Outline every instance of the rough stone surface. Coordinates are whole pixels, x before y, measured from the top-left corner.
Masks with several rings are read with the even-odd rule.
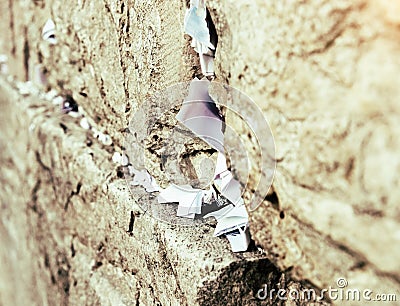
[[[2,207],[1,232],[1,273],[8,280],[0,289],[1,304],[66,305],[96,304],[107,305],[230,305],[272,305],[276,300],[259,301],[255,295],[264,284],[276,290],[294,285],[307,288],[310,284],[294,283],[276,268],[267,257],[253,246],[250,251],[242,254],[232,254],[227,240],[213,237],[213,225],[204,224],[193,227],[181,227],[159,222],[141,210],[131,197],[125,182],[121,177],[121,169],[111,162],[111,153],[88,132],[79,126],[79,120],[59,113],[50,103],[35,95],[23,97],[1,77],[0,84],[2,106],[8,119],[2,121],[1,151],[3,170],[0,178],[5,188],[1,198]],[[24,294],[14,295],[17,287]]]
[[[399,152],[399,112],[396,106],[400,90],[398,74],[400,70],[399,52],[399,6],[393,2],[353,1],[280,1],[276,2],[252,1],[211,1],[209,3],[222,47],[217,54],[218,75],[223,80],[245,92],[262,108],[269,121],[275,138],[277,167],[273,187],[274,192],[258,209],[251,213],[252,222],[251,231],[256,242],[263,246],[275,264],[283,270],[289,269],[295,279],[307,279],[321,288],[333,285],[338,277],[346,277],[351,288],[375,288],[375,292],[399,292],[399,251],[398,244],[400,231],[398,173],[400,165]]]
[[[131,0],[79,1],[0,1],[0,53],[9,56],[9,72],[15,79],[0,78],[1,127],[0,142],[1,173],[0,272],[0,303],[7,305],[101,304],[106,305],[219,305],[295,304],[295,301],[257,300],[256,293],[265,283],[271,288],[334,288],[339,277],[347,278],[349,288],[370,289],[375,293],[397,293],[400,300],[399,249],[400,225],[399,198],[399,112],[396,104],[400,93],[399,26],[400,7],[397,1],[344,0],[280,1],[206,1],[219,36],[216,56],[217,80],[238,88],[254,100],[268,119],[275,139],[277,168],[272,188],[262,204],[250,213],[252,238],[266,252],[262,255],[254,248],[244,254],[231,254],[227,240],[213,239],[210,223],[188,228],[159,223],[142,211],[129,194],[120,168],[111,162],[112,153],[123,150],[125,130],[129,121],[153,93],[177,82],[190,80],[198,71],[198,61],[182,31],[185,1],[135,1]],[[50,89],[72,95],[93,127],[112,136],[113,146],[105,146],[79,126],[79,120],[63,114],[40,94]],[[227,114],[227,122],[237,130],[252,162],[248,186],[251,191],[256,185],[258,149],[254,149],[254,134],[249,136],[247,127]],[[27,97],[14,87],[19,81],[36,80],[36,69],[42,69],[48,80]],[[58,45],[51,46],[41,39],[41,30],[48,17],[56,22]],[[155,176],[163,178],[159,165],[160,157],[148,150],[148,165]],[[194,142],[186,149],[189,154],[208,149]],[[232,164],[239,177],[248,171],[243,164]],[[151,149],[158,144],[155,140],[147,145]],[[261,144],[266,139],[257,135]],[[161,126],[168,127],[168,118]],[[241,154],[233,155],[239,161]]]

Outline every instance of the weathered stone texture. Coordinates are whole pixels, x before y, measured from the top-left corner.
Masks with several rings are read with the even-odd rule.
[[[151,94],[177,82],[190,80],[198,70],[198,61],[182,31],[185,1],[83,1],[1,1],[0,5],[0,53],[9,56],[9,72],[22,82],[33,78],[36,67],[42,67],[49,82],[41,91],[52,89],[71,94],[94,127],[111,135],[113,146],[103,146],[88,132],[80,128],[77,120],[61,114],[50,102],[35,94],[24,98],[2,77],[0,81],[0,115],[1,201],[0,302],[9,305],[35,304],[172,305],[234,305],[279,304],[277,300],[258,301],[255,295],[264,282],[275,288],[335,286],[337,277],[346,277],[350,288],[369,288],[377,293],[399,293],[399,200],[400,140],[398,100],[400,93],[399,24],[400,9],[397,1],[340,0],[284,1],[207,1],[219,38],[216,57],[217,79],[241,90],[255,100],[268,119],[275,139],[277,167],[273,188],[262,204],[250,213],[252,235],[258,245],[264,248],[265,256],[254,251],[242,254],[231,254],[227,241],[212,238],[213,227],[206,224],[193,228],[175,227],[156,221],[139,209],[140,203],[134,203],[116,165],[111,163],[112,152],[122,150],[124,133],[129,121]],[[41,39],[41,30],[48,17],[56,22],[58,44],[52,47]],[[241,137],[251,159],[256,160],[259,154],[243,125],[227,118],[234,129],[246,131]],[[157,177],[159,156],[152,156],[151,169]],[[257,176],[253,172],[249,187],[254,188]]]
[[[346,277],[352,287],[372,287],[371,283],[378,284],[375,291],[399,291],[399,207],[398,174],[400,163],[398,154],[400,147],[399,112],[396,106],[400,91],[399,31],[399,20],[394,12],[400,13],[398,4],[367,1],[279,1],[275,2],[253,1],[208,1],[221,43],[228,40],[229,49],[221,48],[217,54],[219,76],[246,93],[263,109],[269,121],[275,137],[278,164],[273,186],[276,196],[269,198],[252,214],[252,235],[281,269],[291,269],[295,278],[310,280],[319,287],[333,285],[339,276]]]
[[[0,178],[7,188],[2,194],[1,242],[2,246],[1,261],[2,281],[9,280],[1,288],[1,303],[9,305],[28,304],[41,305],[68,304],[72,305],[91,304],[114,305],[202,305],[223,304],[232,305],[237,302],[250,305],[257,304],[256,293],[264,282],[276,287],[274,280],[282,275],[270,261],[256,250],[243,254],[233,254],[227,241],[212,237],[213,226],[205,224],[194,227],[180,227],[158,222],[148,214],[144,213],[132,199],[124,180],[118,177],[118,169],[111,161],[111,154],[72,118],[67,115],[62,116],[54,110],[49,101],[44,101],[36,96],[24,98],[16,94],[7,82],[1,79],[2,107],[7,110],[9,126],[4,119],[1,128],[5,131],[1,139],[3,173]],[[22,295],[15,295],[15,290],[21,290]],[[10,139],[14,139],[14,147],[10,143]]]

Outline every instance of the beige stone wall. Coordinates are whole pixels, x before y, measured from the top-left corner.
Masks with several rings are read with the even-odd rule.
[[[16,83],[2,76],[0,84],[1,110],[1,205],[0,302],[9,305],[33,304],[174,305],[236,305],[276,304],[277,300],[258,301],[255,295],[264,283],[277,288],[312,286],[321,289],[334,285],[339,277],[346,277],[350,288],[368,288],[378,293],[399,293],[399,180],[399,112],[396,104],[400,89],[399,31],[400,11],[398,1],[230,1],[207,1],[219,38],[216,57],[217,79],[243,91],[260,106],[268,120],[275,138],[277,167],[272,193],[251,215],[251,235],[266,254],[262,255],[254,248],[246,254],[231,254],[227,241],[212,238],[213,229],[208,225],[196,228],[173,227],[153,220],[133,202],[115,164],[111,162],[112,152],[121,150],[124,130],[132,116],[150,94],[177,82],[190,80],[198,68],[196,59],[182,30],[185,2],[176,0],[164,1],[2,1],[0,5],[0,54],[8,54],[10,74],[20,81],[31,79],[37,64],[45,69],[49,84],[42,91],[52,89],[72,95],[93,126],[111,135],[114,145],[105,147],[79,126],[79,121],[61,114],[50,102],[33,93],[26,98],[14,87]],[[41,30],[48,17],[56,22],[58,45],[50,46],[41,39]],[[258,153],[249,149],[250,156],[256,160]],[[128,227],[134,218],[133,231]]]
[[[371,1],[277,1],[273,2],[255,1],[209,1],[223,46],[217,55],[219,75],[232,85],[247,93],[263,110],[270,123],[275,138],[277,166],[273,187],[277,197],[272,196],[251,214],[253,238],[263,247],[277,266],[284,270],[289,268],[296,279],[308,279],[321,288],[335,284],[337,277],[346,277],[351,287],[372,287],[385,292],[398,290],[399,270],[399,187],[398,173],[400,165],[399,120],[398,100],[400,95],[399,18],[400,9],[398,1],[375,2]]]

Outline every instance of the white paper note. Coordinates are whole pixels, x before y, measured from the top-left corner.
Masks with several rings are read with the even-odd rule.
[[[227,234],[226,235],[230,243],[232,251],[235,252],[242,252],[247,251],[248,247],[250,243],[250,234],[248,224],[246,226],[240,227],[236,230]]]
[[[201,214],[201,207],[203,199],[203,190],[193,188],[189,185],[180,186],[172,184],[165,189],[162,189],[158,197],[158,203],[179,203],[177,214],[177,216],[189,218],[194,218],[196,214]]]
[[[57,40],[55,34],[55,28],[56,30],[55,24],[52,19],[48,19],[43,28],[42,33],[42,38],[51,44],[56,44],[57,42]]]
[[[208,80],[198,80],[196,77],[191,83],[189,89],[189,94],[183,103],[179,112],[175,118],[183,124],[195,134],[206,142],[212,147],[222,153],[224,152],[223,142],[224,144],[224,136],[222,132],[222,128],[223,124],[221,116],[217,113],[218,110],[214,102],[208,93],[208,87],[210,83]]]
[[[214,236],[220,236],[224,234],[228,233],[242,226],[245,226],[248,222],[248,215],[244,205],[240,205],[233,208],[222,217],[223,218],[218,219],[218,222],[214,232]]]
[[[184,20],[184,31],[192,37],[192,39],[197,41],[201,46],[197,46],[197,52],[200,53],[204,53],[208,52],[208,48],[214,50],[215,48],[210,41],[210,37],[209,30],[207,26],[206,17],[206,9],[204,1],[191,1],[189,10],[187,9]]]
[[[199,54],[202,73],[205,76],[213,76],[214,74],[214,56],[211,56],[203,53],[204,54]]]

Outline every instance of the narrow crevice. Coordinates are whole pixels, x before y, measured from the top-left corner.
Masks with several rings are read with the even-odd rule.
[[[210,37],[210,41],[213,45],[215,48],[215,52],[217,49],[218,41],[218,37],[215,25],[213,21],[210,13],[207,7],[206,10],[206,14],[207,12],[206,18],[207,26],[209,30]]]
[[[271,194],[267,195],[264,199],[264,200],[269,202],[275,210],[279,211],[280,209],[279,199],[277,194],[275,191]],[[283,219],[284,215],[282,218]]]
[[[70,248],[71,252],[71,256],[72,258],[75,257],[76,253],[76,252],[73,242],[71,242]]]
[[[41,185],[41,181],[42,180],[38,179],[35,184],[31,192],[31,200],[28,207],[37,214],[38,214],[39,218],[43,215],[43,211],[42,210],[38,204],[38,193],[40,189]]]
[[[60,123],[59,125],[63,130],[64,134],[66,134],[68,130],[68,128],[64,123]]]
[[[29,81],[29,67],[30,49],[28,40],[28,36],[27,27],[24,27],[24,40],[23,57],[23,61],[25,76],[25,81]]]
[[[131,211],[130,215],[130,219],[127,234],[128,232],[131,236],[133,234],[133,230],[135,219],[135,215],[133,211]]]
[[[9,0],[9,3],[8,8],[9,6],[10,20],[9,25],[11,32],[11,36],[12,44],[11,53],[15,58],[16,52],[16,41],[15,32],[14,15],[13,4],[13,0]]]

